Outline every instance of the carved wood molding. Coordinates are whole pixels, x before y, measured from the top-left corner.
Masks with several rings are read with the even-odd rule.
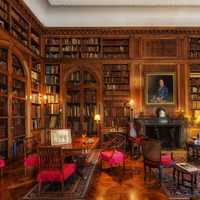
[[[64,28],[60,27],[50,28],[46,27],[44,30],[44,34],[47,36],[53,36],[58,35],[56,36],[69,35],[114,35],[129,36],[133,34],[188,34],[195,35],[200,34],[200,28],[196,27],[124,27],[108,28],[104,27],[100,28]]]

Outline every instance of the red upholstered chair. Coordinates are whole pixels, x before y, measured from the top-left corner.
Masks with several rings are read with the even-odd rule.
[[[108,163],[110,167],[114,166],[115,165],[123,164],[123,171],[125,168],[125,154],[126,138],[123,134],[117,134],[116,132],[116,135],[112,140],[107,142],[102,145],[103,150],[100,152],[101,166],[102,169],[102,163],[103,161]]]
[[[3,175],[3,171],[5,167],[5,160],[3,159],[4,158],[0,156],[0,166],[1,174],[1,178]]]
[[[61,184],[61,191],[63,194],[64,190],[64,181],[68,179],[71,175],[75,173],[76,169],[76,165],[73,163],[64,164],[64,160],[63,153],[62,149],[60,147],[48,146],[41,146],[38,148],[39,162],[39,172],[37,177],[37,181],[39,184],[39,195],[41,191],[42,184],[46,182],[60,182]]]
[[[159,170],[159,178],[161,184],[162,182],[162,169],[165,168],[172,168],[175,166],[175,162],[173,158],[173,154],[172,153],[164,154],[161,153],[161,143],[159,140],[147,139],[143,139],[142,142],[142,147],[144,163],[144,180],[146,180],[147,171],[147,167],[149,167],[149,170],[151,174],[151,169],[156,168]],[[174,174],[174,169],[173,172]]]
[[[135,156],[133,157],[138,158],[141,154],[141,142],[143,138],[143,136],[139,135],[139,128],[135,127],[134,126],[134,122],[131,122],[130,124],[129,133],[128,140],[130,151],[130,153],[131,157]]]
[[[28,169],[33,168],[38,169],[39,163],[39,157],[37,153],[37,148],[39,144],[38,140],[34,137],[28,137],[30,138],[25,138],[24,141],[24,161],[25,177],[27,174]]]

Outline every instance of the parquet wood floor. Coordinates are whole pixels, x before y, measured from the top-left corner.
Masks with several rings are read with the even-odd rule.
[[[156,179],[153,177],[144,183],[143,176],[144,176],[143,169],[143,164],[142,159],[137,160],[133,160],[127,159],[126,166],[126,170],[125,174],[122,173],[122,169],[119,167],[111,169],[105,169],[98,174],[94,181],[88,194],[88,200],[166,200],[168,199],[160,187]],[[31,177],[25,177],[22,163],[17,162],[8,165],[3,178],[0,179],[0,200],[17,200],[22,198],[25,193],[35,184],[35,178]]]

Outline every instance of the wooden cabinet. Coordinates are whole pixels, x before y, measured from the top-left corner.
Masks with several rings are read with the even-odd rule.
[[[26,134],[26,120],[25,116],[26,112],[26,88],[25,83],[27,79],[25,73],[23,66],[18,57],[14,53],[11,55],[12,61],[10,66],[8,60],[9,50],[5,48],[0,48],[0,63],[1,68],[0,75],[1,79],[0,80],[0,116],[1,120],[0,125],[0,154],[7,158],[10,157],[18,157],[23,155],[23,146],[22,141]]]

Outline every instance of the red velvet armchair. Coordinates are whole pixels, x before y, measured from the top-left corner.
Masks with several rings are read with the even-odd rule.
[[[39,163],[39,157],[37,153],[37,148],[39,144],[38,140],[34,137],[28,137],[30,138],[25,138],[24,141],[24,162],[25,176],[27,175],[28,169],[32,168],[37,169],[38,169]]]
[[[39,195],[41,192],[41,188],[43,183],[50,182],[60,182],[61,184],[61,191],[63,194],[64,190],[64,181],[68,179],[71,175],[75,173],[76,169],[76,164],[72,163],[70,163],[64,164],[64,160],[63,153],[62,149],[60,147],[48,146],[41,146],[38,148],[39,162],[39,172],[37,177],[37,181],[39,184]]]
[[[116,135],[112,140],[107,142],[102,145],[102,149],[104,149],[100,152],[101,166],[102,169],[102,163],[103,161],[108,163],[111,167],[115,165],[122,164],[123,164],[123,171],[125,168],[125,154],[126,138],[123,134],[117,134],[116,132]]]
[[[149,172],[151,173],[151,169],[156,168],[158,169],[159,173],[159,180],[161,184],[162,182],[162,172],[163,168],[171,168],[175,167],[175,162],[173,158],[173,154],[172,153],[162,154],[161,151],[161,143],[159,140],[147,139],[143,139],[142,142],[142,148],[144,163],[144,180],[146,180],[147,172],[147,167],[149,168]],[[174,174],[174,169],[173,172]]]

